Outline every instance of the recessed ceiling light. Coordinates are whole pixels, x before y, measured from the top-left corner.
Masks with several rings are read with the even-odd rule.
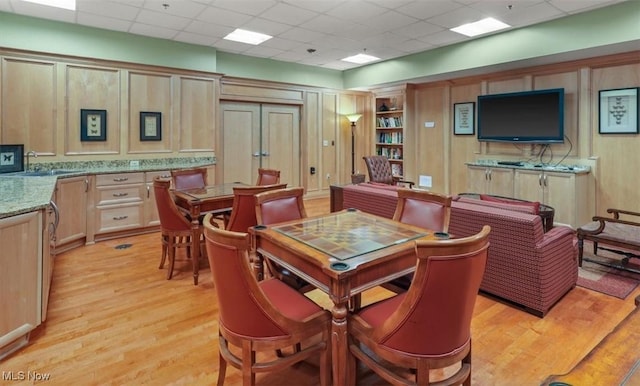
[[[260,33],[245,30],[241,29],[237,29],[223,38],[226,40],[230,40],[250,44],[254,45],[258,45],[272,38],[272,36]]]
[[[76,9],[76,0],[22,0],[26,2],[36,3],[42,5],[55,7],[75,11]]]
[[[476,22],[464,24],[460,26],[450,29],[451,31],[459,33],[471,37],[507,28],[511,26],[493,18],[486,18]]]
[[[380,58],[373,56],[365,54],[358,54],[353,56],[352,56],[341,59],[343,61],[359,64],[363,64],[375,61],[380,60]]]

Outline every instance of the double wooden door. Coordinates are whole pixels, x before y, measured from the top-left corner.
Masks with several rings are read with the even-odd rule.
[[[257,178],[257,171],[259,167],[281,170],[281,183],[286,183],[290,186],[300,186],[300,108],[296,106],[230,102],[221,103],[223,146],[222,152],[223,168],[223,183],[240,182],[248,184],[254,184]]]

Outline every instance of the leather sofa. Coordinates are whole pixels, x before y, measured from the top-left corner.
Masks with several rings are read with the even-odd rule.
[[[556,226],[545,233],[540,216],[532,213],[531,207],[499,203],[457,196],[452,203],[449,231],[452,235],[461,237],[478,233],[484,224],[491,225],[489,254],[485,273],[480,289],[485,293],[493,295],[542,318],[568,291],[575,287],[578,277],[577,246],[574,229],[564,226]],[[370,213],[389,218],[393,216],[397,199],[395,188],[366,183],[346,186],[342,188],[343,201],[342,206],[334,204],[334,210],[352,207]]]

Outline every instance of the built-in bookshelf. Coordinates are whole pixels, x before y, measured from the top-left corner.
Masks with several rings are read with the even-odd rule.
[[[389,159],[392,169],[392,173],[399,176],[403,176],[403,155],[404,133],[404,97],[402,93],[395,95],[376,96],[376,126],[375,141],[376,153]]]

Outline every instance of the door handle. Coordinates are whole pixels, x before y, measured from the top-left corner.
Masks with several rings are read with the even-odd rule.
[[[260,157],[260,153],[258,152],[254,152],[253,155],[253,157]]]
[[[269,156],[270,154],[268,152],[264,151],[263,153],[262,151],[262,156]]]

